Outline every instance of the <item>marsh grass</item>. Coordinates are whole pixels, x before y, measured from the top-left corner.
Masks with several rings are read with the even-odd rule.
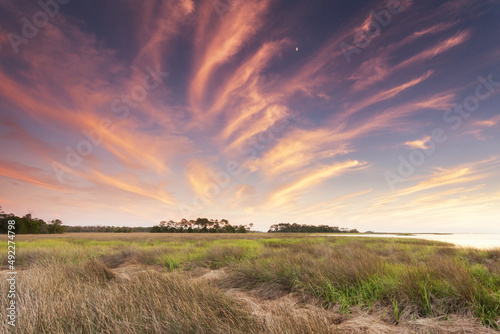
[[[500,316],[500,280],[498,262],[498,250],[487,251],[471,249],[458,249],[442,243],[426,243],[419,240],[361,240],[343,240],[296,243],[286,239],[280,244],[278,240],[265,241],[263,245],[272,251],[264,251],[259,259],[234,266],[234,273],[229,279],[231,284],[248,289],[254,289],[259,287],[259,291],[270,291],[261,286],[268,284],[289,292],[298,292],[311,295],[322,301],[325,307],[336,307],[342,312],[349,313],[352,307],[361,307],[369,311],[380,305],[392,307],[393,313],[392,322],[397,323],[402,318],[434,317],[452,314],[473,315],[480,319],[484,325],[498,329]]]
[[[16,333],[223,333],[334,333],[336,327],[323,312],[339,312],[348,316],[355,310],[376,314],[386,323],[398,324],[417,319],[434,318],[446,319],[452,316],[476,317],[487,327],[498,329],[500,317],[500,250],[484,250],[457,248],[445,243],[408,239],[387,239],[286,235],[174,235],[137,233],[128,235],[118,234],[71,234],[60,236],[20,236],[16,242],[16,264],[20,272],[18,284],[19,322]],[[321,307],[322,311],[297,311],[290,307],[281,308],[272,314],[272,319],[256,316],[244,303],[224,292],[235,288],[244,290],[263,300],[274,300],[290,294]],[[195,280],[198,271],[223,269],[226,274],[217,281]],[[125,279],[119,275],[120,270],[132,271]],[[5,313],[0,320],[5,331]],[[4,267],[7,259],[4,255],[0,258]],[[2,280],[2,292],[6,287],[6,281]],[[6,295],[1,295],[2,302],[6,304]],[[6,249],[6,241],[0,244]]]
[[[141,272],[131,281],[118,281],[102,262],[92,261],[86,264],[81,263],[64,267],[57,265],[46,267],[35,266],[30,270],[30,275],[22,276],[18,284],[21,287],[30,287],[19,291],[19,316],[17,333],[219,333],[224,332],[245,333],[256,331],[257,326],[241,303],[227,296],[216,287],[201,281],[187,283],[184,277],[177,275],[163,275],[153,271]]]

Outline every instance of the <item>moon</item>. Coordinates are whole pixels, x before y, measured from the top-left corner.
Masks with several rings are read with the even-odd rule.
[[[298,49],[300,48],[296,47],[296,51],[300,50]]]

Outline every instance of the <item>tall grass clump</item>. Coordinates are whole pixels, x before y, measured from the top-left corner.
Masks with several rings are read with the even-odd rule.
[[[178,333],[240,333],[257,332],[257,323],[249,316],[249,312],[242,303],[230,297],[214,286],[202,281],[187,281],[184,277],[174,274],[166,275],[151,271],[143,271],[129,281],[119,281],[102,262],[92,262],[63,266],[56,264],[49,267],[36,266],[18,276],[18,322],[14,333]],[[7,334],[5,317],[2,312],[2,325]],[[6,285],[2,280],[2,291],[5,291]]]

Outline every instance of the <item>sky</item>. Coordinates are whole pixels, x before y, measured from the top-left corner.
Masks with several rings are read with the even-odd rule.
[[[362,231],[413,232],[500,233],[500,2],[488,0],[413,1],[263,0],[91,0],[82,2],[74,0],[0,1],[0,204],[5,212],[23,215],[29,212],[44,220],[59,218],[67,225],[151,226],[163,220],[204,217],[229,220],[233,224],[254,224],[254,229],[266,231],[271,224],[283,222],[348,227]]]

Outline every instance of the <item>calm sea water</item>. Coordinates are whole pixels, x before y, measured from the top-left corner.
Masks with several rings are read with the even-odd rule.
[[[471,247],[485,249],[500,248],[500,234],[449,234],[444,235],[440,234],[415,234],[411,236],[405,236],[389,234],[368,234],[354,235],[352,234],[347,236],[358,237],[371,237],[406,238],[416,238],[420,239],[440,241],[452,243],[458,246],[465,247]]]

